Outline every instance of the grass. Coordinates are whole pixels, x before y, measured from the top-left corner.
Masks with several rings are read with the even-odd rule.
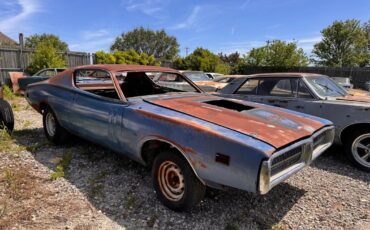
[[[4,129],[0,129],[0,152],[10,153],[22,151],[26,149],[25,147],[17,145],[8,132]]]
[[[89,182],[89,190],[88,192],[91,197],[99,197],[103,195],[104,184],[103,186],[102,181],[108,174],[108,172],[104,171],[102,172],[101,172],[94,177],[90,179],[89,178],[88,184]]]
[[[17,98],[17,97],[7,85],[4,85],[3,88],[3,94],[5,99],[9,100],[13,100]]]
[[[51,173],[51,179],[53,180],[57,180],[58,178],[65,177],[65,170],[68,169],[69,166],[72,160],[73,156],[71,152],[69,151],[67,151],[63,154],[62,159],[61,159],[56,167],[55,171]]]
[[[125,196],[125,201],[124,203],[126,208],[131,209],[133,209],[136,205],[138,201],[136,196],[132,193],[131,192],[126,195],[128,196]]]
[[[34,153],[39,150],[43,147],[50,145],[48,144],[50,143],[46,140],[44,141],[43,141],[39,143],[34,144],[26,147],[26,150],[30,152]]]

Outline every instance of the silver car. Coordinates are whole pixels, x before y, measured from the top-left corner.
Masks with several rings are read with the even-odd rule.
[[[359,168],[370,172],[370,96],[353,96],[349,94],[333,80],[324,75],[305,73],[274,73],[270,74],[263,74],[247,75],[236,79],[218,92],[220,96],[242,99],[271,105],[301,112],[321,117],[330,120],[334,123],[336,131],[335,142],[343,145],[350,160]]]

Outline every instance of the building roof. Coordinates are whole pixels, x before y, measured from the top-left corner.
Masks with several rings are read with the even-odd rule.
[[[17,42],[12,39],[6,35],[4,33],[0,32],[0,45],[10,45],[14,46],[17,45]]]

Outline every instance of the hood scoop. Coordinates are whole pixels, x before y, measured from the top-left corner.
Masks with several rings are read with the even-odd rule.
[[[232,110],[238,111],[239,112],[254,109],[254,107],[253,107],[238,103],[228,100],[212,100],[210,101],[205,101],[201,103],[203,103],[215,106]]]

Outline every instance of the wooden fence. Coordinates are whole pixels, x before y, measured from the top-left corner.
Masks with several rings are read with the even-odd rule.
[[[8,71],[24,71],[31,62],[31,56],[34,51],[33,49],[23,48],[22,50],[20,47],[14,48],[4,47],[0,47],[0,82],[9,83],[9,78]],[[69,51],[63,54],[65,58],[67,66],[72,67],[82,65],[91,64],[91,54],[89,53]]]
[[[287,68],[265,67],[247,67],[243,70],[243,74],[265,73],[278,72],[299,72],[316,73],[326,75],[332,77],[349,77],[351,78],[355,88],[365,88],[365,82],[370,81],[370,68],[366,67],[367,68],[333,67],[295,67]]]

